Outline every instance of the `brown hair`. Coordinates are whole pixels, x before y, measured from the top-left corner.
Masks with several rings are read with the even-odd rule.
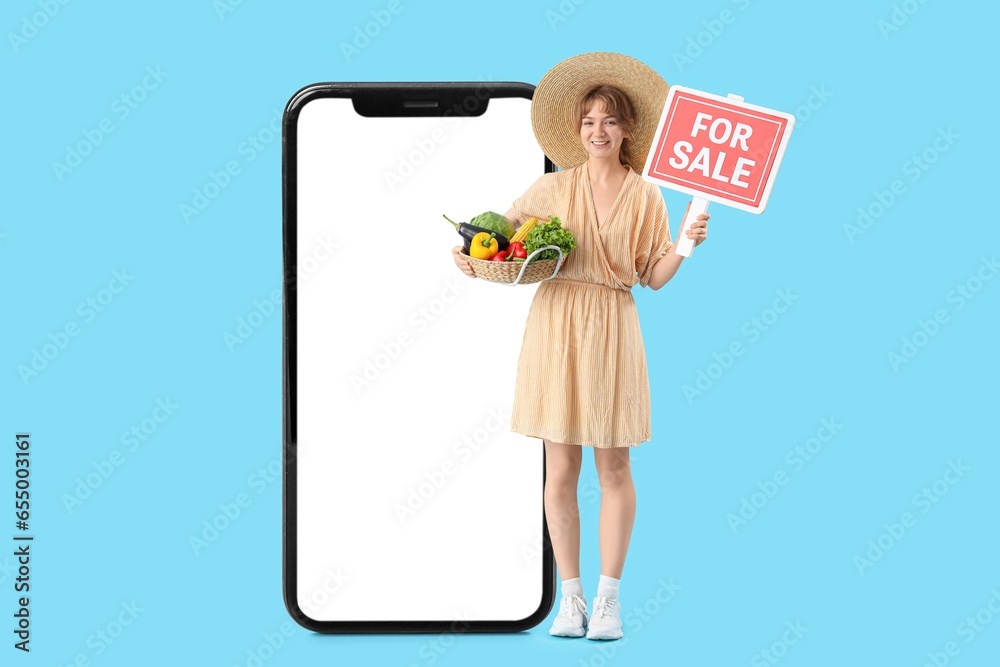
[[[626,93],[616,86],[605,84],[601,84],[587,90],[578,98],[576,104],[577,132],[579,132],[583,118],[596,100],[602,102],[604,109],[607,114],[615,117],[624,132],[633,137],[637,120],[636,115],[632,104]],[[623,140],[619,157],[622,164],[629,164],[630,156],[629,151],[631,140],[627,138]]]

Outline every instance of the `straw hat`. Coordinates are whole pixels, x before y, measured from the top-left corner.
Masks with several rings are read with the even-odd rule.
[[[609,84],[619,87],[629,96],[635,110],[637,123],[630,142],[630,165],[639,174],[643,170],[669,89],[665,80],[652,69],[637,59],[621,54],[605,52],[593,52],[572,57],[559,63],[545,74],[534,91],[531,107],[532,126],[539,145],[552,162],[562,169],[569,169],[585,162],[589,156],[579,137],[579,120],[573,116],[576,99],[588,89],[599,84]]]

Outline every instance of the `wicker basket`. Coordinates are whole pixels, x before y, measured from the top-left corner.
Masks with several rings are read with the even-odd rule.
[[[478,259],[468,256],[463,250],[463,255],[468,259],[477,278],[493,282],[511,285],[535,283],[553,278],[557,275],[565,258],[561,249],[555,245],[548,245],[535,250],[522,262],[511,261],[505,262]],[[547,249],[557,250],[559,259],[539,260],[532,259],[536,254]]]

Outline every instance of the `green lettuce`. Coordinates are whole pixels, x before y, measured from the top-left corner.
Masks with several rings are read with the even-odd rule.
[[[562,251],[564,259],[576,246],[575,240],[571,233],[562,227],[561,220],[557,217],[551,216],[548,223],[537,223],[528,234],[524,246],[529,257],[533,251],[548,245],[558,246]],[[557,251],[550,249],[539,252],[532,260],[558,259],[559,255]]]

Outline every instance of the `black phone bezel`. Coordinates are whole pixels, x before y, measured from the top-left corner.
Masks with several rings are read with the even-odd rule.
[[[527,82],[333,82],[317,83],[301,88],[287,102],[282,121],[283,302],[282,319],[282,566],[283,598],[287,611],[298,624],[314,632],[335,634],[416,633],[492,633],[519,632],[535,627],[547,617],[554,604],[556,595],[555,564],[546,520],[542,506],[542,547],[543,590],[538,608],[527,617],[519,620],[363,621],[321,621],[309,617],[297,604],[297,480],[295,463],[297,426],[296,366],[297,362],[297,296],[295,288],[297,276],[297,211],[295,198],[297,181],[297,122],[302,109],[311,101],[324,98],[350,98],[360,115],[390,117],[465,115],[480,115],[486,112],[490,99],[517,97],[531,99],[535,87]],[[555,171],[553,163],[545,156],[542,173]],[[545,458],[543,452],[543,484],[545,479]]]

